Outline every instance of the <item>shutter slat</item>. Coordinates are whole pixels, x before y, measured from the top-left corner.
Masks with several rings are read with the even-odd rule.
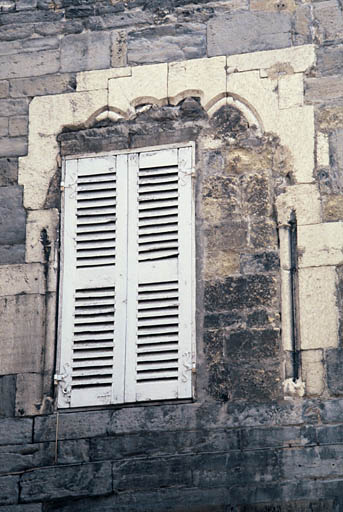
[[[116,174],[114,173],[108,172],[108,173],[101,175],[102,174],[97,174],[94,176],[91,175],[79,176],[78,181],[79,187],[83,184],[88,184],[95,183],[97,184],[109,182],[110,180],[115,182],[116,180]]]
[[[160,333],[149,332],[146,334],[142,333],[141,329],[140,332],[138,336],[137,344],[138,346],[142,346],[146,344],[156,344],[170,342],[177,342],[178,340],[178,331],[176,331],[172,333],[168,332]]]
[[[145,301],[140,300],[138,307],[138,311],[142,311],[144,314],[144,310],[148,310],[150,309],[156,311],[156,313],[158,312],[159,308],[172,307],[176,307],[180,304],[179,303],[177,299],[173,299],[175,300],[162,300],[164,301],[159,300],[158,302],[154,301],[144,300]]]
[[[139,236],[154,235],[160,233],[164,234],[165,233],[172,232],[177,233],[177,222],[171,222],[168,218],[165,222],[157,225],[141,227],[140,231]]]
[[[149,167],[142,169],[139,170],[139,178],[143,178],[147,177],[150,179],[155,177],[160,179],[161,177],[166,176],[174,176],[177,172],[177,166],[152,167],[147,166]]]
[[[172,182],[177,182],[177,172],[174,171],[174,173],[168,176],[164,174],[164,175],[157,175],[155,169],[153,173],[148,171],[145,174],[146,177],[140,173],[139,174],[140,185],[142,186],[154,184],[158,185],[160,184],[163,186],[170,186],[169,184]]]
[[[155,250],[153,255],[150,253],[145,254],[141,252],[139,261],[151,260],[155,260],[165,258],[169,258],[174,256],[177,254],[177,250],[167,250],[165,251],[161,250],[157,251]]]
[[[77,213],[77,217],[81,220],[82,223],[82,218],[89,216],[93,216],[93,218],[100,215],[102,216],[106,216],[113,215],[116,213],[116,208],[111,206],[112,207],[107,207],[97,208],[99,207],[88,208],[84,207],[83,209],[79,209]]]
[[[142,356],[140,354],[140,357],[144,357],[143,355],[158,352],[164,352],[169,353],[167,352],[173,351],[173,353],[177,353],[177,343],[166,343],[159,344],[155,343],[157,344],[145,344],[147,345],[139,344],[137,347],[137,353],[142,354]],[[177,338],[176,341],[177,342]]]
[[[158,315],[151,318],[151,314],[147,317],[144,316],[144,314],[140,313],[138,319],[138,327],[146,328],[156,326],[156,325],[161,326],[166,326],[170,325],[171,326],[178,325],[178,309],[176,314],[167,313],[165,314],[170,316],[164,316]]]
[[[89,192],[93,191],[96,193],[97,191],[112,190],[116,190],[116,181],[115,174],[112,174],[112,179],[108,176],[106,182],[99,183],[98,179],[95,182],[87,180],[84,180],[81,184],[79,179],[79,182],[77,187],[77,191],[78,193]]]
[[[75,352],[74,353],[74,361],[76,366],[80,360],[90,359],[92,360],[112,357],[112,353],[111,349],[107,350],[107,351],[103,349],[101,350],[89,350],[85,349],[83,350],[79,350]]]
[[[80,217],[78,221],[78,230],[83,229],[87,230],[91,230],[95,228],[91,226],[89,227],[85,227],[90,224],[92,225],[103,224],[104,228],[109,224],[113,225],[115,223],[116,219],[115,215],[111,216],[102,215],[100,218],[94,218],[94,216],[87,217],[87,216]],[[101,226],[99,228],[103,229]]]
[[[148,223],[152,224],[155,222],[154,217],[164,217],[173,215],[173,216],[177,215],[178,211],[177,205],[173,205],[172,207],[168,208],[159,209],[148,211],[150,212],[144,212],[146,211],[139,212],[139,216],[140,222],[144,224],[145,220]]]
[[[115,196],[107,198],[105,197],[100,197],[97,199],[91,199],[83,201],[82,199],[78,201],[78,211],[84,209],[98,208],[110,206],[111,207],[115,206],[116,201],[115,200]]]
[[[173,358],[169,361],[161,357],[160,359],[153,362],[147,362],[144,358],[144,363],[140,360],[138,364],[137,369],[138,374],[144,372],[162,371],[167,370],[173,370],[178,371],[178,360]]]
[[[138,373],[137,377],[137,381],[152,380],[156,380],[160,381],[166,378],[174,378],[176,381],[178,377],[178,371],[176,367],[175,370],[169,370],[156,371],[144,372]]]
[[[143,352],[145,353],[140,352],[139,361],[139,365],[143,364],[143,362],[150,363],[148,362],[165,361],[173,361],[177,359],[177,355],[178,351],[176,350],[170,351],[164,350],[161,354],[154,352]]]
[[[99,350],[99,353],[101,353],[101,349],[113,349],[113,342],[112,340],[108,341],[100,341],[93,338],[92,336],[93,340],[92,342],[86,341],[75,342],[74,345],[74,352],[76,355],[76,359],[78,356],[78,351],[81,351],[89,349],[95,350]]]
[[[153,210],[158,211],[155,209],[161,209],[166,208],[175,207],[176,199],[172,199],[168,200],[166,197],[165,199],[157,201],[143,201],[139,203],[139,211],[149,210]],[[145,214],[147,214],[146,211]],[[158,214],[161,215],[161,213]]]
[[[96,368],[100,368],[108,367],[112,370],[113,363],[112,359],[112,355],[109,357],[102,357],[102,358],[92,355],[92,360],[84,360],[74,359],[74,363],[73,366],[75,370],[74,375],[79,371],[78,369],[82,368],[86,369],[88,367],[92,368],[89,374],[96,374],[100,372]]]

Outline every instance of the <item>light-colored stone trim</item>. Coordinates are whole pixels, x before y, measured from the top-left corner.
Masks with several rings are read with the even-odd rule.
[[[83,72],[77,74],[77,91],[73,93],[35,97],[30,104],[29,117],[30,126],[28,155],[19,159],[19,181],[24,187],[24,204],[26,208],[35,210],[43,208],[50,181],[56,170],[58,153],[56,137],[64,126],[89,125],[96,119],[124,117],[128,118],[134,114],[136,106],[144,103],[175,104],[189,94],[200,96],[203,107],[212,114],[224,102],[232,102],[238,106],[242,105],[251,122],[255,121],[260,129],[278,135],[282,144],[287,146],[293,158],[295,181],[301,183],[311,183],[313,179],[314,151],[314,126],[313,107],[302,105],[301,89],[302,73],[315,63],[314,45],[226,57],[224,56],[171,63]],[[293,85],[286,94],[287,87],[281,86],[280,98],[277,85],[281,75],[280,83],[286,79]],[[293,73],[299,74],[294,78]]]

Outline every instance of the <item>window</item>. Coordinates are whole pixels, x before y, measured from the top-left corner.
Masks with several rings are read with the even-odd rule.
[[[93,157],[66,159],[64,167],[64,184],[62,222],[62,248],[58,359],[59,372],[56,376],[59,386],[58,407],[73,407],[155,400],[188,398],[192,396],[192,378],[194,323],[194,218],[192,191],[192,146],[183,147],[124,153]]]

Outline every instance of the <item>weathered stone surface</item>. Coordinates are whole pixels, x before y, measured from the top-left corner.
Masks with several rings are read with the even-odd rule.
[[[315,411],[317,416],[316,420],[320,419],[324,423],[340,423],[342,417],[343,409],[343,400],[338,398],[339,399],[327,400],[322,403],[316,403],[317,406]]]
[[[332,100],[343,96],[343,88],[341,80],[341,75],[336,75],[338,76],[334,76],[311,78],[307,78],[305,84],[305,100],[312,103],[322,103],[328,100]]]
[[[8,375],[0,377],[0,398],[1,396],[0,405],[0,417],[9,417],[14,416],[15,403],[16,389],[16,375]]]
[[[5,476],[0,478],[0,505],[14,504],[18,502],[19,492],[19,488],[18,484],[19,480],[19,476]]]
[[[244,277],[229,277],[224,282],[208,283],[205,288],[205,307],[208,312],[232,309],[238,309],[272,305],[275,301],[277,290],[277,279],[271,275],[253,275]]]
[[[154,432],[163,430],[189,430],[196,427],[195,416],[198,412],[198,427],[202,424],[198,406],[194,404],[177,404],[175,405],[161,405],[161,407],[152,409],[148,407],[140,408],[136,407],[125,410],[118,410],[113,412],[108,428],[108,435],[116,435],[121,433],[138,432],[146,432],[146,424],[149,423],[149,431]],[[218,409],[216,405],[212,418],[211,414],[207,411],[207,420],[202,427],[211,428],[213,418],[218,414]]]
[[[300,449],[284,450],[282,454],[282,458],[283,470],[286,475],[291,473],[295,479],[312,478],[320,478],[329,472],[333,478],[340,475],[340,464],[336,462],[342,457],[343,451],[343,446],[336,446],[334,447],[325,446],[321,447],[309,447]]]
[[[84,27],[81,21],[75,20],[62,20],[60,21],[52,21],[44,23],[35,23],[34,28],[35,32],[40,35],[45,36],[51,36],[61,34],[72,34],[81,33]],[[51,3],[50,5],[49,0],[39,0],[40,2],[47,1],[48,4],[47,9],[50,9]]]
[[[313,21],[312,18],[311,5],[297,5],[295,13],[294,29],[294,39],[296,45],[304,45],[313,42],[313,35],[312,26]]]
[[[18,505],[12,505],[1,507],[0,508],[0,512],[42,512],[42,504],[36,503],[34,504],[23,505],[25,504]]]
[[[111,43],[110,34],[106,32],[101,32],[97,33],[88,33],[80,35],[68,35],[63,38],[61,45],[61,71],[79,71],[106,68],[110,67],[110,57]]]
[[[52,503],[48,505],[48,512],[84,512],[87,510],[94,512],[112,512],[117,509],[121,512],[132,512],[133,505],[136,512],[159,512],[169,510],[184,511],[185,503],[187,503],[187,511],[192,512],[224,512],[228,508],[224,504],[229,502],[229,498],[226,490],[221,488],[209,489],[194,488],[186,489],[175,488],[171,487],[152,491],[138,491],[112,494],[106,497],[88,498],[65,503],[58,501]]]
[[[9,82],[4,80],[3,80],[1,81],[0,82],[0,98],[6,98],[9,94]]]
[[[343,243],[342,239],[343,231],[343,222],[331,222],[298,227],[298,244],[300,252],[299,261],[299,267],[303,268],[308,267],[323,267],[326,265],[337,265],[343,263],[343,257],[342,253]]]
[[[42,367],[45,331],[44,324],[45,302],[43,296],[30,294],[11,297],[5,297],[0,299],[0,308],[2,320],[2,327],[0,335],[0,340],[2,348],[2,353],[0,361],[0,374],[5,375],[9,373],[40,372]],[[16,321],[12,321],[15,317]]]
[[[273,11],[277,12],[281,11],[294,12],[296,8],[295,0],[285,0],[282,4],[278,2],[276,3],[272,0],[251,0],[250,9],[254,11]]]
[[[27,154],[27,148],[28,146],[26,137],[0,137],[0,157],[6,157],[23,156]]]
[[[308,350],[302,351],[301,357],[302,371],[302,379],[305,383],[305,391],[307,396],[320,396],[324,392],[325,386],[325,372],[323,360],[323,351],[319,349],[314,350]]]
[[[140,31],[129,32],[128,37],[128,64],[135,64],[167,62],[184,59],[199,58],[206,55],[206,26],[199,24],[189,24],[185,26],[180,25],[176,26],[164,26],[153,28],[144,29]]]
[[[246,483],[260,481],[260,482],[269,481],[273,473],[277,479],[281,469],[279,466],[278,453],[272,450],[265,451],[261,450],[250,453],[243,453],[231,452],[227,454],[212,454],[196,456],[190,461],[186,461],[194,468],[193,472],[194,484],[202,488],[222,487],[229,486],[240,483],[243,474]],[[230,470],[232,468],[237,468],[236,471]],[[223,469],[227,467],[227,472]]]
[[[22,204],[22,187],[16,186],[11,186],[7,187],[0,187],[0,236],[1,242],[5,245],[23,243],[25,239],[26,224],[26,214]]]
[[[260,251],[266,248],[268,251],[277,250],[278,248],[278,242],[277,231],[275,222],[267,219],[260,219],[255,218],[251,223],[250,228],[250,244],[255,250]]]
[[[16,10],[18,11],[34,9],[37,5],[37,0],[16,0]]]
[[[225,349],[226,357],[235,361],[246,360],[259,360],[270,357],[277,357],[280,347],[280,331],[276,330],[240,330],[240,331],[230,333],[225,339]]]
[[[278,253],[273,251],[260,253],[254,254],[240,254],[240,270],[243,275],[248,274],[254,274],[262,272],[278,271],[280,263]]]
[[[156,458],[130,460],[115,462],[113,465],[113,486],[116,491],[120,491],[133,489],[138,490],[143,490],[148,487],[151,489],[168,486],[189,487],[192,482],[192,473],[188,458],[184,457],[169,457],[168,459]]]
[[[241,362],[239,366],[234,362],[228,364],[224,373],[223,378],[228,380],[228,398],[235,400],[242,400],[259,401],[261,402],[280,399],[283,395],[281,387],[281,379],[280,364],[275,359],[271,358],[254,363],[253,362],[245,363]],[[240,381],[240,386],[235,385]]]
[[[226,54],[230,55],[261,50],[267,50],[291,46],[291,16],[287,13],[283,13],[241,12],[222,16],[214,17],[208,24],[208,56],[212,56]]]
[[[75,90],[75,77],[71,74],[57,74],[53,75],[20,79],[13,79],[10,83],[10,96],[14,98],[26,96],[37,96],[51,94],[58,94]]]
[[[4,187],[15,184],[17,182],[18,170],[18,163],[17,159],[13,158],[0,158],[0,187]]]
[[[64,414],[59,414],[58,427],[58,438],[62,440],[67,439],[81,439],[87,437],[96,437],[106,435],[112,412],[108,410],[103,411],[98,411]],[[56,439],[56,415],[35,418],[35,425],[34,438],[35,442],[52,441]]]
[[[308,427],[295,427],[286,426],[284,427],[260,428],[252,429],[242,429],[241,436],[241,445],[243,449],[252,450],[270,448],[285,448],[297,446],[306,446],[315,445],[317,440],[315,428],[310,426]]]
[[[338,221],[343,221],[343,197],[337,194],[336,195],[324,196],[323,199],[323,222]]]
[[[314,4],[314,17],[318,26],[317,33],[317,37],[321,43],[328,41],[340,40],[343,36],[343,21],[340,6],[337,0],[329,0]]]
[[[19,472],[36,467],[52,465],[54,461],[55,448],[53,443],[48,443],[44,444],[26,444],[20,445],[0,446],[0,474]]]
[[[299,271],[299,313],[301,320],[300,326],[301,348],[305,350],[310,349],[333,348],[337,346],[338,342],[338,313],[336,301],[336,276],[335,267],[323,266],[322,267],[302,268]]]
[[[13,78],[35,76],[56,73],[59,69],[59,51],[55,50],[46,50],[48,51],[30,52],[13,55],[4,56],[0,56],[0,79],[7,78]]]
[[[9,120],[9,132],[10,136],[16,137],[19,136],[25,136],[28,132],[28,118],[24,116],[17,116],[15,117],[11,117]]]
[[[0,55],[8,55],[20,53],[25,52],[32,52],[37,51],[59,49],[59,39],[55,37],[48,37],[42,38],[37,37],[23,40],[15,41],[2,42],[0,51]]]
[[[239,449],[239,445],[237,431],[226,431],[222,430],[214,431],[204,431],[200,431],[182,432],[178,431],[174,432],[143,433],[126,436],[111,437],[91,440],[91,460],[119,459],[134,456],[146,457],[159,456],[181,453],[197,453],[210,451],[231,450]],[[161,442],[156,445],[156,437],[157,435]]]
[[[290,75],[285,75],[280,77],[278,84],[279,106],[280,109],[285,109],[302,106],[304,101],[304,95],[303,74],[292,74]]]
[[[43,271],[43,266],[39,264],[27,264],[23,265],[4,265],[0,266],[0,297],[9,296],[31,294],[44,294],[45,292],[44,276]]]
[[[24,474],[21,479],[21,499],[23,503],[42,500],[50,500],[56,498],[71,497],[92,496],[105,494],[112,491],[111,464],[108,462],[100,463],[66,466],[33,470],[32,472]]]
[[[29,12],[23,12],[7,13],[2,15],[1,21],[3,25],[15,23],[21,24],[24,23],[31,23],[36,21],[45,22],[56,20],[63,18],[63,13],[59,10],[55,11],[50,8],[49,10],[33,10]]]
[[[316,426],[316,433],[317,441],[319,445],[327,445],[325,444],[332,445],[343,444],[343,425],[334,425],[330,426],[326,425],[324,426]]]
[[[6,117],[0,117],[0,136],[7,136],[9,132],[9,119]]]
[[[0,41],[12,41],[16,39],[24,39],[29,38],[32,34],[32,26],[25,24],[9,24],[0,28]]]
[[[342,58],[343,52],[343,48],[342,44],[337,46],[323,46],[318,49],[317,54],[317,68],[320,74],[325,76],[330,75],[337,75],[343,73],[343,63]]]
[[[228,327],[232,326],[239,327],[245,320],[244,316],[238,313],[234,312],[227,312],[222,313],[210,313],[205,315],[204,320],[204,328],[213,329],[224,327]],[[205,335],[206,337],[206,332]]]
[[[3,419],[0,419],[0,445],[25,444],[31,442],[32,438],[32,419],[27,418],[19,419],[12,419],[7,418]]]
[[[334,395],[343,395],[343,379],[340,371],[343,360],[343,349],[331,349],[326,352],[326,361],[327,375],[328,385],[330,392]]]
[[[118,29],[126,27],[130,27],[130,25],[142,23],[143,24],[147,23],[152,20],[151,13],[139,11],[134,14],[132,13],[124,13],[120,15],[116,14],[103,14],[103,12],[101,16],[88,16],[84,23],[85,23],[86,28],[97,31],[102,30],[114,29]]]
[[[111,67],[121,67],[126,66],[127,62],[127,48],[126,33],[123,31],[112,32],[111,60]]]
[[[32,211],[28,213],[27,222],[26,247],[26,262],[40,262],[44,263],[49,260],[53,261],[54,256],[53,247],[53,241],[57,239],[57,233],[59,226],[59,212],[55,209],[50,208],[50,209]]]
[[[83,462],[88,462],[91,460],[97,460],[97,458],[90,458],[90,443],[92,440],[87,440],[82,439],[78,440],[58,441],[58,451],[57,460],[59,464],[73,464]],[[112,457],[108,456],[104,456],[98,459],[98,460],[102,460],[111,459]],[[96,444],[99,442],[101,446],[102,439],[97,439]],[[109,451],[107,455],[110,453]]]
[[[16,401],[15,406],[16,412],[16,416],[21,416],[36,415],[39,411],[42,400],[42,375],[39,373],[25,373],[17,375],[16,390]]]

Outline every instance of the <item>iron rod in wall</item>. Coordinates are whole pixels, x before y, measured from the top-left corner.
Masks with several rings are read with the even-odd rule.
[[[290,259],[290,273],[291,295],[291,327],[292,349],[293,380],[296,381],[299,377],[299,356],[298,341],[297,318],[297,270],[298,272],[297,263],[297,219],[294,211],[292,210],[289,223]]]

